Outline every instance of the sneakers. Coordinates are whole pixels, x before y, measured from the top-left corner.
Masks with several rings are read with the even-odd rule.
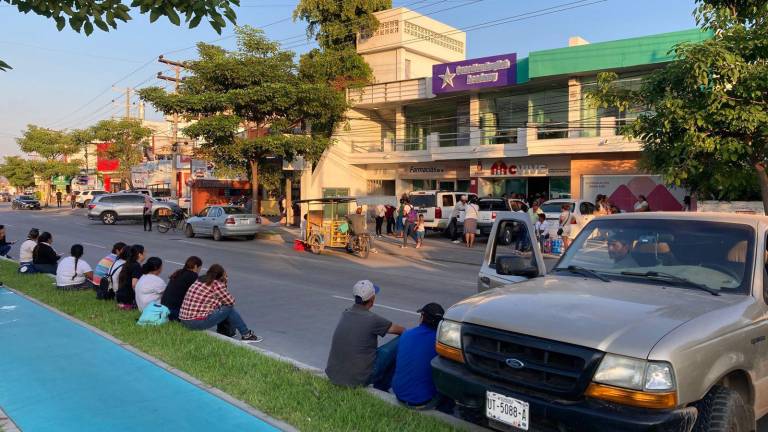
[[[462,242],[459,240],[455,240],[451,242],[454,244],[458,244]]]
[[[401,245],[400,248],[407,248],[407,246],[405,245]]]
[[[240,336],[242,341],[256,342],[260,342],[264,339],[263,338],[256,335],[253,331],[249,330],[244,334]]]

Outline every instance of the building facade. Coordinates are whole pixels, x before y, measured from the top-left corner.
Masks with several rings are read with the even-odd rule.
[[[511,53],[466,60],[466,34],[402,7],[377,13],[380,25],[375,34],[359,36],[358,51],[370,65],[375,75],[375,83],[360,89],[350,89],[347,96],[354,107],[348,113],[348,124],[336,133],[336,143],[312,170],[303,172],[302,197],[341,195],[367,196],[378,195],[393,196],[415,190],[441,189],[476,192],[482,196],[518,195],[528,197],[595,199],[596,194],[607,194],[621,209],[629,209],[637,194],[647,195],[653,209],[679,210],[685,192],[664,187],[659,176],[642,172],[637,165],[641,144],[616,134],[619,127],[633,120],[640,108],[623,111],[593,108],[586,99],[587,90],[594,87],[598,73],[608,71],[618,73],[620,85],[631,89],[640,85],[643,77],[674,59],[670,52],[677,43],[702,41],[710,36],[696,29],[593,44],[574,36],[565,48],[531,52],[523,58]]]

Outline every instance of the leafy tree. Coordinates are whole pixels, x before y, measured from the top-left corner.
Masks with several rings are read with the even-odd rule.
[[[34,162],[17,156],[6,156],[3,164],[0,164],[0,175],[6,177],[11,185],[17,188],[24,188],[34,186],[34,177],[35,173],[33,163]]]
[[[197,121],[183,130],[187,136],[205,139],[200,151],[221,166],[248,173],[251,180],[255,210],[259,209],[259,170],[268,157],[281,157],[289,160],[299,155],[315,163],[331,143],[330,136],[347,107],[343,93],[336,91],[326,84],[303,81],[299,76],[292,52],[280,49],[279,44],[268,40],[261,31],[250,27],[237,28],[238,46],[237,51],[228,51],[220,47],[202,43],[198,44],[199,60],[187,62],[187,68],[191,75],[181,83],[178,94],[170,94],[157,87],[139,90],[139,95],[165,114],[179,113]]]
[[[33,125],[28,125],[27,129],[20,138],[15,139],[23,152],[33,154],[39,157],[39,160],[35,160],[32,165],[35,174],[44,180],[43,191],[46,206],[48,205],[52,188],[51,179],[56,176],[73,176],[79,172],[80,160],[65,161],[67,156],[77,153],[78,149],[77,145],[66,132],[44,128]]]
[[[714,37],[703,42],[681,44],[674,49],[677,59],[646,78],[639,90],[624,89],[619,85],[615,74],[600,74],[597,88],[590,96],[596,104],[604,107],[613,106],[623,109],[635,106],[645,107],[637,120],[623,129],[625,135],[639,138],[642,142],[642,164],[648,171],[661,173],[669,183],[687,188],[701,196],[727,199],[747,193],[759,185],[765,209],[768,215],[768,176],[766,169],[768,154],[768,3],[761,0],[697,0],[696,17],[703,31],[712,31]]]
[[[96,140],[109,143],[101,153],[104,157],[119,161],[118,173],[123,181],[127,184],[128,188],[133,188],[131,172],[132,167],[142,162],[147,144],[146,139],[152,135],[152,129],[142,126],[141,120],[127,119],[119,120],[103,120],[91,127],[90,132],[82,132],[86,139],[90,133]]]
[[[208,19],[209,24],[220,34],[227,20],[234,24],[237,16],[231,6],[240,6],[240,0],[176,0],[172,1],[134,0],[128,5],[119,0],[0,0],[0,3],[6,3],[17,8],[19,12],[26,14],[31,12],[53,20],[58,30],[63,30],[68,24],[74,30],[89,35],[94,31],[94,27],[106,32],[117,27],[117,21],[126,22],[131,19],[131,8],[137,9],[142,14],[149,14],[150,23],[164,16],[173,24],[179,26],[182,19],[189,28],[194,28],[204,19]],[[0,61],[0,71],[11,69],[8,64]]]

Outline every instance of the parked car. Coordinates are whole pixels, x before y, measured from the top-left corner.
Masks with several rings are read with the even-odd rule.
[[[457,401],[462,417],[498,430],[671,431],[755,431],[756,421],[768,413],[768,370],[765,366],[768,355],[768,293],[764,269],[768,243],[768,217],[717,213],[638,213],[602,216],[589,222],[551,272],[547,271],[533,237],[530,219],[519,213],[496,219],[478,278],[480,293],[451,306],[437,332],[437,357],[432,362],[434,382],[439,392]],[[510,240],[500,233],[510,228],[518,234]]]
[[[40,201],[32,195],[19,195],[12,201],[11,206],[12,209],[31,209],[40,209],[41,207]]]
[[[478,229],[481,235],[489,235],[497,217],[504,216],[512,212],[509,201],[501,198],[483,198],[478,200],[478,206],[479,210],[477,223]]]
[[[106,194],[109,192],[102,190],[84,190],[77,193],[76,198],[76,205],[79,207],[87,207],[94,198],[100,195]]]
[[[547,201],[541,205],[540,209],[545,213],[552,231],[550,234],[554,236],[559,226],[559,219],[563,204],[570,204],[570,211],[572,212],[571,225],[571,238],[574,238],[579,232],[594,216],[596,209],[595,205],[588,201],[583,200],[561,199],[555,199]]]
[[[88,209],[88,218],[92,220],[100,220],[105,224],[110,225],[122,220],[142,220],[145,195],[134,193],[116,193],[114,194],[102,194],[97,196],[87,205]],[[150,198],[152,201],[153,220],[157,220],[160,209],[167,209],[173,212],[180,212],[181,210],[177,205],[171,202],[161,202]]]
[[[257,216],[245,212],[244,208],[237,206],[211,206],[203,209],[195,216],[188,218],[185,228],[185,235],[188,237],[201,236],[210,236],[217,241],[227,237],[243,236],[250,240],[254,239],[258,231],[259,223]]]
[[[431,230],[444,230],[446,234],[451,235],[452,231],[462,228],[460,223],[456,226],[450,226],[450,220],[454,205],[459,201],[462,195],[473,196],[477,194],[462,192],[430,190],[431,191],[415,191],[408,194],[412,205],[416,208],[419,213],[424,215],[425,227]]]

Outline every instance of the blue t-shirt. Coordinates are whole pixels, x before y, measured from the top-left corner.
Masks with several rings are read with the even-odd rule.
[[[430,362],[437,355],[435,347],[436,330],[426,325],[422,324],[417,327],[405,331],[399,339],[395,373],[392,382],[392,389],[399,400],[413,404],[418,404],[428,402],[436,396],[437,392],[433,382]]]

